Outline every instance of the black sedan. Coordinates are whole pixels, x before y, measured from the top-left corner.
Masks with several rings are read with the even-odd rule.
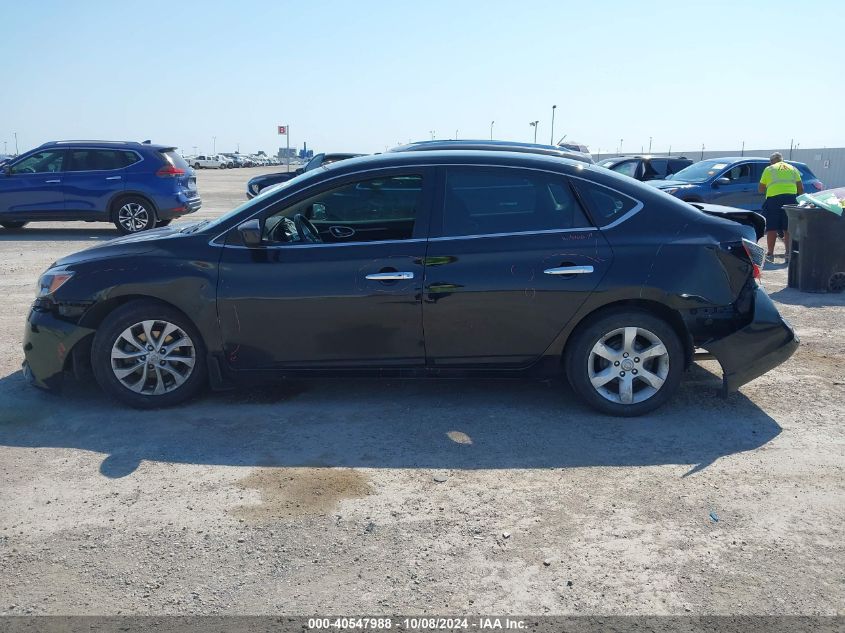
[[[709,351],[723,366],[725,391],[734,390],[789,358],[798,340],[757,281],[762,259],[753,227],[720,216],[720,208],[699,209],[641,183],[585,163],[526,153],[451,150],[439,152],[396,152],[344,161],[299,175],[212,222],[149,231],[108,242],[59,260],[41,277],[38,296],[29,315],[24,343],[26,375],[39,387],[58,388],[66,371],[91,369],[102,389],[124,403],[142,408],[171,405],[189,398],[209,383],[215,389],[264,376],[362,375],[438,377],[487,375],[547,377],[565,373],[573,389],[591,406],[613,415],[639,415],[659,407],[671,397],[699,347]]]
[[[362,156],[362,154],[348,153],[321,153],[315,155],[311,160],[302,167],[290,172],[281,172],[259,175],[252,178],[247,182],[246,196],[249,200],[254,197],[267,187],[287,181],[294,177],[306,172],[311,171],[321,166],[326,165],[342,160]]]

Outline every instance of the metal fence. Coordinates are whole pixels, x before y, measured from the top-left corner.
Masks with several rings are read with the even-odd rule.
[[[780,148],[742,151],[737,149],[713,151],[709,150],[672,151],[672,156],[684,156],[695,161],[711,158],[743,156],[767,158],[776,151],[781,152],[787,160],[792,160],[805,163],[823,183],[825,188],[840,187],[845,186],[845,148],[808,148],[792,149],[791,156],[788,148]],[[617,156],[616,153],[593,154],[594,160]],[[665,155],[664,153],[654,152],[654,155]]]

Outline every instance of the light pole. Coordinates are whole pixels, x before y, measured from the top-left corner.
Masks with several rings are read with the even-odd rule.
[[[530,126],[534,127],[534,143],[536,143],[537,139],[537,135],[539,120],[534,120],[536,121],[530,122]]]
[[[17,132],[14,132],[15,142],[15,152],[17,156],[19,153],[18,145],[18,141]]]
[[[214,136],[212,137],[213,143],[213,148],[212,155],[216,155],[216,136]]]
[[[495,121],[491,121],[490,126],[490,140],[493,140],[493,129]]]
[[[743,139],[742,143],[741,156],[745,157],[744,156],[744,150],[745,142]]]
[[[703,155],[705,148],[705,144],[702,144],[701,149],[700,161],[701,160],[703,160]]]
[[[550,145],[554,145],[554,129],[555,115],[556,105],[553,105],[552,108],[551,126],[550,141]]]
[[[621,154],[622,152],[623,139],[620,138],[620,142],[618,147],[617,154]]]
[[[652,149],[652,138],[650,135],[649,140],[649,146],[648,153],[650,156]]]
[[[432,140],[436,139],[435,138],[435,131],[433,130],[430,131],[431,139]]]
[[[455,140],[458,140],[459,131],[460,130],[456,129],[455,138]]]

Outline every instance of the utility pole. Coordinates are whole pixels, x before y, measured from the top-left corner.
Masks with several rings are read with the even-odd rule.
[[[456,129],[455,138],[455,140],[458,140],[459,131],[460,130]]]
[[[530,126],[534,127],[534,142],[536,145],[537,139],[537,134],[539,122],[539,120],[534,120],[536,121],[530,122]]]
[[[745,157],[744,156],[744,152],[745,142],[744,140],[742,141],[741,156]]]
[[[216,136],[214,136],[212,137],[213,143],[213,148],[212,155],[215,156],[216,156]]]
[[[701,151],[701,155],[700,160],[703,160],[703,155],[705,148],[705,146],[702,142]]]
[[[624,139],[621,139],[620,137],[620,142],[617,150],[617,154],[621,154],[622,152],[622,147]]]
[[[672,146],[670,145],[669,147],[668,156],[671,156],[671,150]]]
[[[648,152],[650,156],[652,149],[652,138],[650,135],[649,140],[649,147]]]
[[[490,126],[490,140],[493,140],[493,129],[495,121],[491,121]]]
[[[436,139],[435,138],[435,131],[433,130],[430,131],[431,139],[432,140]]]
[[[552,108],[551,126],[550,141],[550,145],[554,145],[554,131],[555,115],[556,105],[553,105]]]
[[[15,151],[16,155],[19,155],[18,143],[18,139],[17,132],[14,132],[15,142]]]
[[[789,160],[792,160],[793,147],[794,139],[791,139],[790,144],[789,156]]]

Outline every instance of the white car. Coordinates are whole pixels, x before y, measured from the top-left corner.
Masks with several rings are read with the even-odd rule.
[[[219,169],[226,168],[226,162],[218,156],[200,155],[189,159],[188,163],[195,169],[208,168]]]

